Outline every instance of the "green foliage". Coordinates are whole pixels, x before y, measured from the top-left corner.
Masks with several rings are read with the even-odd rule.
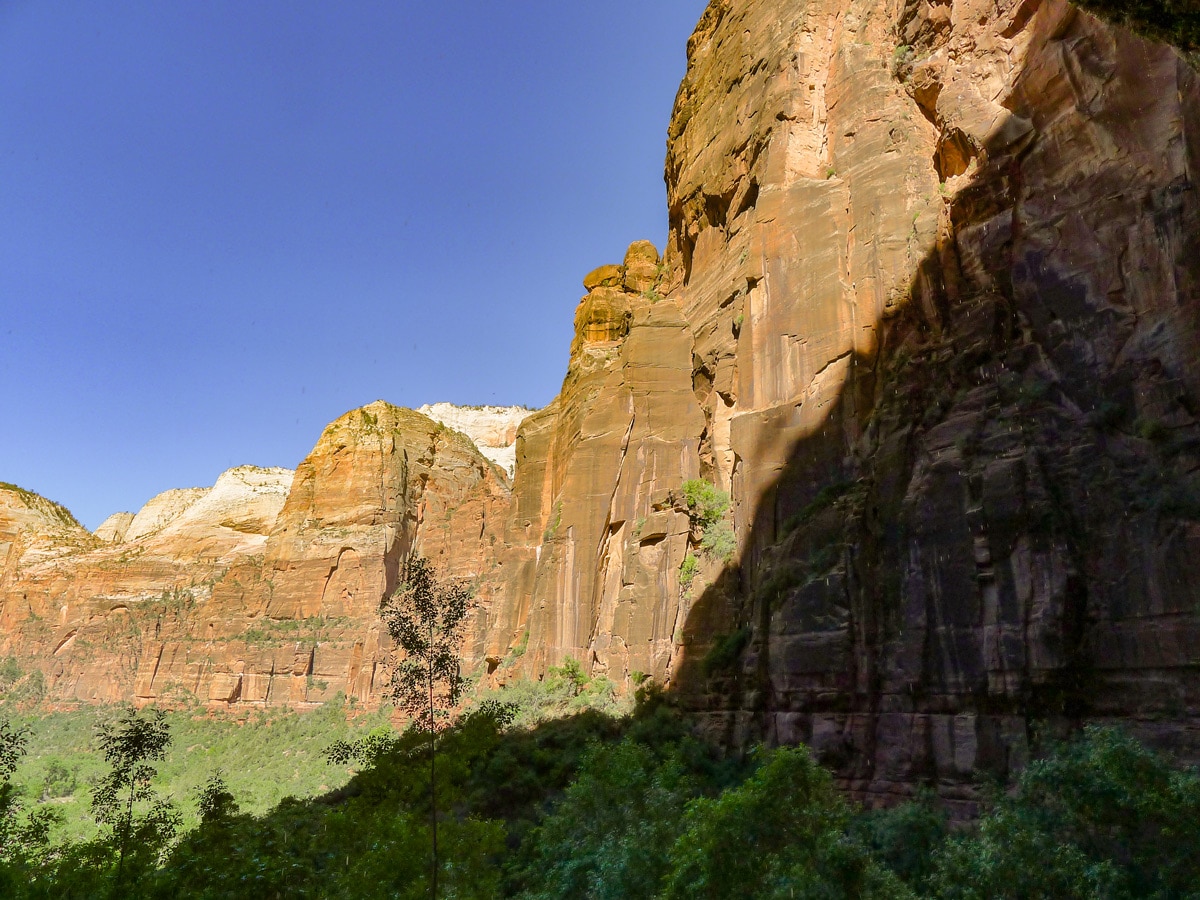
[[[1014,794],[997,799],[972,834],[951,840],[937,858],[936,885],[942,898],[1102,897],[1139,898],[1196,897],[1200,877],[1200,775],[1195,770],[1180,772],[1120,730],[1090,726],[1078,739],[1033,763],[1022,773]]]
[[[729,506],[730,499],[727,493],[719,490],[712,484],[702,479],[692,479],[682,483],[681,492],[688,509],[691,520],[700,527],[706,527],[718,521],[725,513]]]
[[[561,524],[562,518],[562,501],[558,501],[555,505],[553,514],[543,535],[543,542],[549,542],[554,538]]]
[[[502,662],[503,666],[511,666],[527,652],[530,634],[529,630],[527,627],[522,633],[520,638],[516,644],[512,646]]]
[[[466,682],[460,672],[458,653],[467,614],[472,607],[471,592],[466,583],[440,580],[431,563],[422,557],[414,557],[409,561],[405,582],[390,600],[381,605],[380,613],[384,626],[403,655],[394,667],[388,689],[389,696],[398,708],[410,716],[414,727],[427,733],[435,732],[459,701]]]
[[[362,766],[348,784],[317,799],[288,798],[255,816],[238,810],[233,791],[209,768],[199,793],[197,826],[173,842],[168,829],[141,824],[150,800],[140,800],[120,896],[134,898],[429,897],[433,882],[427,858],[434,809],[441,855],[436,877],[445,896],[472,898],[879,898],[1195,898],[1200,877],[1200,773],[1178,770],[1118,730],[1093,728],[1030,765],[1010,792],[996,794],[976,827],[947,836],[946,821],[930,793],[890,810],[855,813],[803,747],[756,753],[740,760],[700,741],[663,692],[648,685],[633,712],[617,717],[589,710],[523,727],[512,689],[495,692],[439,733],[437,795],[429,793],[427,736],[417,731],[397,732],[375,718],[372,730],[345,741],[338,765],[355,760]],[[0,819],[0,897],[85,898],[113,896],[120,851],[119,833],[53,844],[35,818],[25,813]],[[142,713],[143,725],[129,726],[130,712],[107,712],[100,731],[117,767],[134,772],[161,740],[162,718]],[[40,739],[34,729],[0,724],[0,785],[9,785]],[[556,696],[567,712],[603,678],[585,678],[582,665],[566,663],[536,689]],[[287,751],[299,725],[332,713],[276,718],[272,733],[241,725],[278,757]],[[169,719],[179,744],[186,724],[201,727],[190,715]],[[14,792],[0,789],[0,806],[10,811]]]
[[[714,798],[699,798],[689,805],[680,835],[672,849],[672,866],[664,895],[668,900],[706,898],[721,900],[732,897],[895,898],[911,896],[898,880],[872,859],[868,851],[845,834],[851,812],[836,791],[828,773],[819,767],[804,748],[778,749],[745,783]]]
[[[262,618],[255,620],[255,625],[230,638],[252,644],[273,645],[294,641],[316,642],[333,639],[339,631],[347,627],[351,622],[350,617],[336,617],[315,616],[302,619],[278,619]]]
[[[751,630],[747,627],[743,627],[732,633],[719,637],[705,656],[702,662],[702,669],[706,676],[732,668],[740,658],[751,637]]]
[[[1136,433],[1144,439],[1156,444],[1165,444],[1171,437],[1170,429],[1160,420],[1148,418],[1139,418],[1135,424]]]
[[[227,822],[238,813],[238,805],[236,799],[229,790],[223,776],[214,773],[204,785],[198,795],[197,802],[201,825],[211,827],[217,824]]]
[[[726,562],[733,556],[736,549],[736,543],[732,527],[727,521],[719,521],[705,529],[701,543],[702,550],[708,558]]]
[[[697,558],[689,552],[685,556],[680,568],[679,579],[680,585],[685,593],[689,591],[692,583],[699,570],[699,562]]]
[[[730,505],[730,496],[703,479],[692,479],[682,484],[681,491],[693,527],[701,530],[700,547],[706,558],[726,562],[735,554],[736,542],[732,527],[725,517]],[[698,561],[689,554],[684,560],[680,575],[681,585],[686,593],[698,569]]]
[[[573,696],[578,696],[588,685],[589,679],[580,662],[575,658],[569,655],[565,658],[562,667],[549,667],[548,672],[548,680],[552,688],[561,684],[566,686]]]
[[[584,712],[593,711],[607,715],[620,715],[628,712],[631,697],[617,695],[615,686],[606,676],[586,677],[580,689],[575,680],[564,676],[560,667],[552,667],[544,680],[538,681],[525,678],[511,680],[502,689],[485,693],[480,697],[483,703],[496,702],[512,707],[515,724],[521,728],[528,728],[549,721]]]
[[[676,755],[661,761],[649,747],[628,738],[615,745],[592,744],[582,760],[579,773],[550,814],[529,835],[526,844],[531,858],[522,871],[531,887],[520,895],[528,900],[570,900],[585,897],[599,900],[650,899],[656,897],[670,862],[669,851],[677,836],[685,804],[696,791]]]
[[[122,896],[126,876],[134,878],[158,862],[157,856],[173,837],[178,824],[178,817],[170,803],[159,797],[151,785],[155,771],[154,764],[163,760],[171,740],[165,712],[153,709],[144,712],[128,709],[114,722],[101,726],[97,734],[97,745],[111,769],[93,789],[91,805],[93,816],[99,824],[109,828],[109,843],[116,846],[116,869],[113,875],[113,896]],[[127,866],[132,869],[133,875],[128,875]]]
[[[41,670],[35,668],[28,672],[24,671],[16,658],[9,656],[0,661],[0,708],[22,708],[38,704],[45,696],[45,680]]]
[[[72,796],[78,786],[78,781],[74,772],[55,759],[51,759],[47,765],[42,787],[39,793],[42,799],[54,799]]]
[[[388,715],[388,710],[359,715],[348,722],[346,705],[339,695],[315,710],[298,712],[281,709],[260,709],[244,718],[181,709],[168,713],[167,720],[174,739],[153,780],[158,792],[170,795],[183,818],[182,827],[193,828],[199,820],[192,801],[214,771],[222,771],[230,789],[248,813],[262,815],[287,796],[307,797],[341,786],[351,775],[345,768],[331,771],[324,757],[324,748],[337,739],[351,739],[381,725]],[[105,766],[94,750],[96,728],[114,719],[119,709],[87,706],[78,710],[22,715],[13,721],[29,731],[28,752],[21,760],[13,781],[28,798],[51,797],[73,784],[70,790],[59,795],[52,807],[62,818],[55,840],[88,840],[97,836],[97,826],[88,814],[88,789],[105,775]]]
[[[948,821],[944,812],[938,807],[935,795],[927,789],[922,788],[913,800],[891,808],[874,810],[858,814],[851,826],[851,833],[872,852],[874,856],[912,889],[924,895],[928,895],[936,854],[947,837]]]
[[[381,605],[380,616],[387,631],[403,655],[393,668],[387,694],[397,707],[409,716],[411,729],[428,734],[431,850],[430,895],[437,900],[440,868],[436,763],[437,757],[436,733],[459,703],[465,684],[460,668],[459,654],[466,617],[473,605],[470,588],[464,582],[441,580],[428,560],[418,556],[408,560],[405,582],[392,598]]]
[[[9,656],[0,661],[0,691],[7,693],[18,680],[22,677],[23,673],[18,661],[15,657]]]

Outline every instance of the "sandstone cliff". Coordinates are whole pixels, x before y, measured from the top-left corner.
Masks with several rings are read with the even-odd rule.
[[[89,535],[45,500],[1,493],[0,647],[45,667],[56,697],[166,699],[183,690],[213,703],[316,703],[340,689],[368,703],[377,699],[387,655],[374,615],[412,551],[473,582],[480,603],[464,653],[471,668],[494,683],[540,674],[569,655],[627,688],[647,674],[672,689],[727,741],[807,741],[860,795],[879,799],[930,781],[949,797],[972,798],[979,769],[1005,775],[1027,757],[1031,731],[1114,717],[1185,758],[1200,759],[1200,390],[1200,243],[1195,173],[1200,169],[1200,84],[1180,52],[1103,22],[1062,0],[713,0],[688,44],[688,69],[669,125],[666,170],[671,232],[662,257],[648,241],[585,277],[563,390],[545,410],[474,413],[433,405],[422,414],[375,402],[332,423],[292,478],[265,493],[171,492]],[[733,498],[706,518],[683,488],[702,479]]]
[[[979,768],[1003,775],[1026,758],[1031,730],[1111,717],[1129,722],[1146,738],[1196,759],[1200,585],[1190,562],[1200,537],[1197,467],[1197,212],[1195,182],[1200,114],[1196,75],[1176,51],[1103,23],[1063,1],[767,2],[716,0],[698,24],[670,129],[667,164],[671,238],[651,281],[629,283],[630,259],[588,275],[564,390],[519,436],[512,544],[529,548],[499,636],[528,633],[528,651],[514,666],[534,673],[570,653],[619,681],[643,671],[667,681],[730,740],[808,741],[861,793],[880,797],[931,780],[948,795],[971,796]],[[689,553],[704,558],[677,488],[696,474],[731,492],[739,557],[726,568],[707,560],[687,588],[680,577]],[[652,254],[638,244],[630,251],[649,280]]]
[[[506,407],[489,406],[463,407],[443,402],[421,406],[416,411],[440,423],[468,436],[485,457],[495,463],[512,478],[515,468],[515,445],[517,430],[521,422],[532,413],[532,409],[518,406]]]
[[[0,492],[0,535],[7,560],[0,589],[0,653],[44,669],[50,699],[118,700],[306,705],[320,702],[340,691],[366,702],[378,701],[377,669],[389,650],[379,643],[378,602],[396,587],[399,567],[421,534],[421,551],[438,561],[449,575],[477,579],[499,563],[479,538],[508,502],[508,479],[462,434],[417,413],[376,402],[332,422],[297,471],[242,467],[225,472],[211,489],[167,490],[136,513],[111,516],[93,538],[61,507],[20,489]],[[489,608],[487,586],[479,594]]]
[[[1197,276],[1200,272],[1195,184],[1200,95],[1195,73],[1175,51],[1108,26],[1064,2],[957,0],[951,3],[713,3],[691,41],[689,72],[676,107],[668,165],[673,234],[667,257],[697,339],[697,376],[712,440],[701,455],[734,494],[743,591],[700,598],[697,642],[725,615],[750,638],[747,653],[724,676],[692,670],[683,687],[736,737],[809,742],[863,791],[886,794],[925,779],[965,791],[980,767],[1004,774],[1024,759],[1033,722],[1119,717],[1184,755],[1196,756],[1200,586],[1188,561],[1197,547]],[[739,123],[710,141],[714,120]]]

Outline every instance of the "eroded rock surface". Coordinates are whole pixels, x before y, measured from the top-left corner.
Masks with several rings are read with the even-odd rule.
[[[926,780],[968,798],[978,769],[1004,774],[1024,760],[1035,721],[1061,727],[1089,718],[1122,718],[1148,738],[1196,758],[1200,587],[1188,563],[1197,541],[1197,276],[1200,272],[1195,184],[1200,99],[1195,73],[1176,52],[1100,22],[1064,2],[864,2],[712,3],[690,44],[690,67],[677,104],[667,162],[673,231],[667,259],[694,330],[711,440],[702,450],[706,473],[733,490],[745,590],[737,596],[702,596],[695,643],[711,643],[716,620],[750,634],[749,649],[725,674],[684,671],[687,692],[731,738],[810,742],[862,793],[878,798]]]
[[[418,407],[418,412],[432,419],[467,435],[484,456],[501,467],[511,479],[515,466],[515,444],[518,426],[535,410],[519,406],[502,407],[494,406],[479,406],[465,407],[443,402]]]

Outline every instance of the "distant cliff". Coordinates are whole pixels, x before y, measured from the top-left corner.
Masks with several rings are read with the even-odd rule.
[[[569,655],[627,688],[646,675],[669,687],[726,741],[808,742],[855,792],[882,797],[933,781],[947,797],[972,797],[978,770],[1005,775],[1026,759],[1031,730],[1118,718],[1154,744],[1200,760],[1200,313],[1200,81],[1183,55],[1060,0],[713,0],[688,44],[688,68],[669,124],[666,169],[670,232],[663,254],[644,240],[585,278],[564,387],[549,407],[482,427],[471,414],[373,404],[333,422],[293,477],[257,475],[256,514],[187,515],[211,495],[164,498],[172,522],[140,535],[146,511],[89,535],[50,506],[0,514],[0,553],[8,546],[0,597],[0,648],[44,669],[52,697],[164,699],[183,689],[210,703],[314,703],[340,690],[371,703],[387,653],[373,615],[412,551],[473,582],[480,605],[464,652],[473,671],[491,683],[540,674]],[[697,507],[700,482],[712,484],[710,509]]]

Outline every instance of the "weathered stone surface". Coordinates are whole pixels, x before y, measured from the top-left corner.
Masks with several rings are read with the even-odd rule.
[[[123,541],[134,518],[134,514],[129,512],[117,512],[107,517],[95,531],[94,535],[100,540],[110,543],[119,543]]]
[[[2,584],[12,579],[21,566],[89,548],[95,544],[95,540],[78,522],[66,508],[33,492],[11,484],[0,482],[0,562],[3,566]]]
[[[693,331],[708,441],[700,450],[705,473],[733,492],[745,592],[740,599],[702,595],[694,610],[750,628],[754,636],[735,671],[709,678],[685,667],[675,681],[733,739],[812,740],[857,791],[880,798],[929,779],[949,795],[966,796],[976,768],[1004,773],[1024,760],[1026,732],[1038,718],[1062,724],[1116,715],[1188,757],[1200,756],[1199,587],[1185,558],[1194,545],[1196,446],[1199,226],[1194,185],[1200,105],[1196,76],[1175,51],[1099,22],[1062,1],[816,2],[787,4],[712,2],[689,45],[689,69],[676,105],[667,162],[672,229],[666,260]],[[711,642],[712,628],[684,627]]]
[[[42,666],[51,697],[97,700],[129,699],[136,695],[135,682],[149,639],[188,630],[195,610],[211,598],[213,585],[234,562],[261,552],[291,482],[290,470],[243,467],[224,473],[212,488],[163,494],[148,503],[142,520],[148,533],[114,542],[92,537],[76,525],[53,554],[27,552],[13,558],[0,585],[0,652]],[[27,543],[38,531],[26,523],[22,539]]]
[[[589,292],[598,287],[617,287],[621,284],[623,275],[621,266],[611,264],[598,267],[583,278],[584,289]]]
[[[125,533],[125,539],[133,541],[161,531],[182,515],[209,492],[207,488],[190,488],[188,489],[172,489],[157,495],[147,502],[131,521]]]
[[[518,425],[534,411],[521,406],[503,407],[492,406],[462,407],[447,403],[436,403],[422,406],[416,411],[442,424],[461,432],[469,437],[484,456],[498,465],[511,479],[515,466],[515,447]]]
[[[240,468],[224,473],[213,488],[161,494],[140,513],[145,533],[112,546],[89,536],[62,508],[26,492],[0,493],[13,511],[1,518],[7,561],[0,603],[0,651],[44,668],[51,697],[99,700],[180,701],[190,696],[214,704],[251,703],[310,705],[342,691],[367,703],[379,700],[379,675],[390,650],[381,640],[377,611],[380,600],[396,587],[399,563],[413,549],[434,559],[449,576],[481,579],[497,565],[490,546],[480,541],[490,522],[500,529],[510,499],[503,474],[482,456],[468,437],[420,414],[377,402],[332,422],[299,470]],[[482,617],[491,606],[492,598],[486,584],[480,593]],[[484,637],[478,628],[471,653],[481,655]]]

